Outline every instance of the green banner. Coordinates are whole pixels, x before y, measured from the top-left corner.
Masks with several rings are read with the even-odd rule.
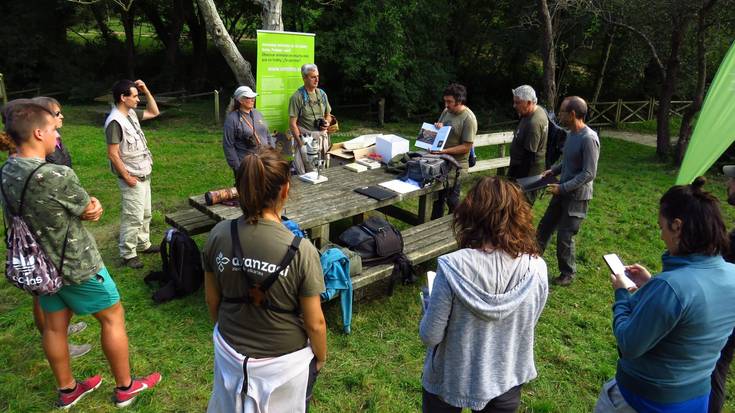
[[[288,129],[288,104],[290,96],[304,83],[299,70],[303,64],[314,63],[314,34],[258,30],[257,35],[257,62],[256,91],[258,95],[256,103],[258,110],[263,113],[265,119],[271,131],[275,130],[285,133]]]
[[[735,97],[735,43],[734,41],[720,66],[707,94],[679,172],[676,183],[678,185],[691,183],[696,177],[702,175],[722,154],[735,140],[735,105],[733,101]]]

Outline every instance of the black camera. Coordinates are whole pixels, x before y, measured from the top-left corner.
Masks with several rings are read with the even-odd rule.
[[[320,130],[329,126],[329,123],[323,118],[317,118],[316,120],[315,118],[314,125],[316,130]]]

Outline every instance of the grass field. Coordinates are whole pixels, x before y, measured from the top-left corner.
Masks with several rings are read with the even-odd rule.
[[[654,271],[661,270],[660,258],[663,248],[656,221],[658,197],[674,182],[675,173],[668,164],[657,163],[653,148],[602,137],[599,171],[589,215],[577,237],[578,279],[570,288],[551,287],[549,300],[537,328],[536,355],[538,378],[523,388],[522,412],[591,412],[601,384],[614,374],[617,354],[611,330],[611,305],[613,296],[602,254],[616,251],[626,263],[639,262]],[[151,291],[141,280],[148,271],[160,267],[159,257],[144,257],[146,270],[134,271],[120,267],[116,244],[119,221],[119,196],[117,186],[107,164],[101,115],[93,115],[88,106],[65,107],[66,123],[62,133],[74,159],[74,167],[88,193],[99,198],[106,211],[99,222],[86,225],[95,236],[109,270],[117,282],[126,309],[133,373],[141,375],[159,369],[165,378],[157,389],[143,396],[128,410],[142,412],[204,412],[212,384],[213,350],[211,340],[212,324],[209,320],[202,293],[156,307],[150,299]],[[394,295],[355,304],[352,335],[341,334],[339,305],[327,305],[329,360],[317,383],[312,412],[420,412],[421,388],[420,381],[424,350],[417,333],[421,313],[417,286],[399,286]],[[186,196],[231,184],[231,173],[223,158],[219,128],[212,124],[209,106],[189,103],[180,109],[169,109],[164,117],[144,124],[154,158],[152,235],[157,243],[166,227],[163,220],[164,214],[186,206]],[[55,398],[53,377],[44,357],[39,336],[32,322],[30,297],[5,282],[0,282],[0,412],[33,412],[50,410]],[[105,381],[100,389],[78,404],[77,411],[114,412],[110,399],[113,382],[99,344],[99,327],[91,316],[75,318],[87,321],[91,327],[71,340],[76,343],[94,343],[93,352],[71,363],[77,379],[101,373]],[[340,118],[343,139],[373,127],[369,123]],[[417,124],[387,124],[384,131],[414,136]],[[724,181],[722,177],[711,177],[708,187],[724,200]],[[553,244],[546,255],[550,276],[558,273]],[[549,201],[545,196],[533,209],[537,221]],[[724,207],[728,223],[735,218],[732,208]],[[195,238],[202,245],[205,235]],[[479,156],[490,156],[485,150]]]

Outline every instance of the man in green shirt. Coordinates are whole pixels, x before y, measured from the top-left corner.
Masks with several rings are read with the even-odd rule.
[[[461,166],[461,175],[466,175],[469,167],[468,158],[478,127],[475,115],[466,105],[467,90],[463,85],[454,83],[448,86],[443,93],[445,108],[435,126],[439,128],[446,126],[452,126],[443,150],[432,152],[436,154],[447,154],[453,156]],[[452,213],[454,209],[459,203],[460,192],[461,188],[459,184],[454,185],[454,176],[450,176],[449,189],[441,191],[432,208],[432,220],[441,217],[444,212],[444,203],[448,205],[449,213]]]
[[[510,149],[510,163],[508,171],[508,177],[516,179],[539,175],[545,171],[545,159],[548,130],[548,117],[544,108],[537,105],[537,98],[534,89],[527,84],[512,90],[513,96],[513,106],[520,118]],[[530,204],[534,203],[541,190],[526,192],[526,196]]]
[[[296,166],[300,173],[311,171],[313,166],[306,162],[307,156],[302,136],[313,136],[312,132],[321,132],[322,142],[320,150],[324,156],[329,149],[330,144],[327,130],[332,121],[331,108],[326,93],[318,87],[319,81],[319,72],[316,64],[304,64],[301,69],[304,85],[298,88],[290,98],[288,107],[289,117],[289,129],[296,145],[294,152]]]

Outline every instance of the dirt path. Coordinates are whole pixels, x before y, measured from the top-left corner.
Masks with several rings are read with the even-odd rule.
[[[637,143],[651,147],[656,147],[656,134],[644,134],[632,132],[616,130],[612,129],[602,129],[600,133],[603,136],[611,137],[613,138],[625,140],[631,142]]]

